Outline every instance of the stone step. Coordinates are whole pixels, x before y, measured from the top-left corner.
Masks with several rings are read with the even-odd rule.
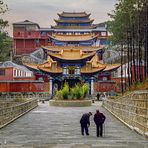
[[[64,107],[66,108],[58,107],[51,107],[47,101],[43,104],[39,103],[39,106],[35,109],[6,127],[0,130],[0,144],[1,142],[0,148],[82,148],[140,148],[147,148],[148,146],[147,139],[146,139],[135,132],[129,129],[108,112],[103,108],[99,102],[94,103],[91,107]],[[80,125],[79,121],[82,114],[90,111],[94,114],[98,108],[102,112],[106,115],[105,130],[105,135],[102,139],[101,137],[97,138],[96,135],[96,128],[93,120],[93,116],[91,116],[91,124],[89,129],[90,133],[90,136],[82,136],[80,130]]]
[[[25,145],[19,144],[15,145],[17,144],[13,145],[13,144],[0,145],[0,148],[147,148],[147,145],[143,146],[143,145],[136,142],[126,143],[126,142],[124,143],[112,143],[112,144],[110,143],[106,144],[102,143],[98,144],[76,144],[78,143],[74,144],[76,143],[68,144],[39,144]]]

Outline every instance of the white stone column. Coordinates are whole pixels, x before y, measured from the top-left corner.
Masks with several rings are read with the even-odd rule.
[[[50,89],[49,90],[51,97],[53,94],[53,79],[54,78],[50,77],[49,84]]]
[[[94,93],[94,79],[95,78],[91,77],[91,95],[95,94]]]

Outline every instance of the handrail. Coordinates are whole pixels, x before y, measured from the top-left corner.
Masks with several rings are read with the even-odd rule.
[[[9,107],[1,108],[0,111],[0,128],[4,127],[5,126],[21,116],[37,106],[37,100],[35,99],[31,99],[29,100],[26,102],[25,102],[18,104],[18,103]]]
[[[146,136],[148,136],[148,100],[145,98],[148,98],[148,93],[146,90],[144,93],[139,91],[140,92],[133,92],[127,95],[114,100],[106,100],[103,102],[103,106],[110,112],[114,115],[120,120],[130,127],[130,128],[134,129],[138,132]],[[135,98],[136,96],[136,100]]]

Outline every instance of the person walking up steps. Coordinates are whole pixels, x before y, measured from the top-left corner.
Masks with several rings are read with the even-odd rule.
[[[89,131],[88,128],[90,125],[90,119],[89,119],[92,114],[90,111],[89,113],[87,113],[83,114],[80,120],[81,128],[81,134],[84,135],[84,131],[85,131],[85,134],[88,135],[89,135]]]
[[[102,137],[103,135],[103,125],[106,118],[104,114],[100,112],[98,111],[100,110],[96,110],[96,114],[94,116],[94,121],[96,125],[96,134],[98,138],[99,136]]]

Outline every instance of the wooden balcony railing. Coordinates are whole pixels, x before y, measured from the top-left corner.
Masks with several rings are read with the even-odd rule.
[[[44,38],[42,39],[47,38],[48,38],[47,34],[41,34],[40,32],[36,31],[29,31],[31,32],[24,31],[26,32],[22,31],[16,31],[18,32],[14,32],[13,35],[14,38],[24,38],[29,39],[30,38],[35,39]]]

